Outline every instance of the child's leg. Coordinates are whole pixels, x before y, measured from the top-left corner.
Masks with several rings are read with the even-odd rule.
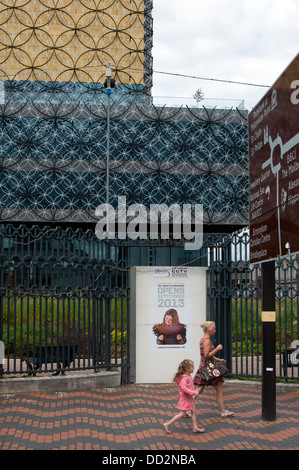
[[[203,427],[198,427],[197,422],[196,414],[196,410],[195,407],[194,407],[191,412],[191,416],[193,428],[193,432],[199,432],[201,433],[205,431],[205,428]]]
[[[176,415],[168,422],[166,424],[169,426],[173,424],[177,421],[185,416],[185,411],[181,411]]]
[[[196,411],[195,406],[191,411],[191,417],[193,428],[193,430],[197,428],[197,424]]]
[[[170,432],[169,427],[177,421],[185,416],[185,411],[181,411],[176,415],[171,419],[171,420],[166,423],[164,423],[164,427],[166,431],[166,432]]]

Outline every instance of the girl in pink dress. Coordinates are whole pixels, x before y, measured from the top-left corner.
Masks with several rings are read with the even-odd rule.
[[[198,396],[198,392],[194,390],[193,380],[191,376],[194,370],[194,364],[192,360],[186,359],[179,364],[178,370],[174,377],[174,382],[178,384],[179,388],[179,395],[177,408],[181,411],[171,419],[171,420],[164,424],[164,428],[167,433],[170,433],[170,426],[177,421],[186,416],[186,411],[191,411],[191,416],[193,428],[193,433],[201,433],[205,431],[205,428],[199,428],[197,424],[195,406],[193,396]]]

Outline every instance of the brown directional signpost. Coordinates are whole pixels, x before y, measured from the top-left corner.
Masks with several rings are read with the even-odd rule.
[[[276,382],[275,359],[275,258],[299,251],[299,53],[265,95],[250,113],[248,118],[249,132],[250,203],[250,259],[252,263],[262,262],[262,283],[263,289],[262,312],[263,334],[263,372],[262,395],[262,413],[263,419],[271,421],[276,420]]]

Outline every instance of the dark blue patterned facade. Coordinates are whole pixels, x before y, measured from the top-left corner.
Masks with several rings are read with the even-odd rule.
[[[137,202],[149,208],[150,204],[203,204],[205,225],[226,231],[229,226],[240,227],[248,225],[248,163],[247,140],[247,116],[246,111],[197,108],[162,108],[151,105],[123,105],[112,102],[110,114],[110,204],[116,207],[118,196],[126,196],[127,206]],[[95,208],[105,202],[106,179],[107,117],[107,105],[105,101],[88,103],[80,101],[26,100],[11,99],[1,106],[1,127],[0,142],[1,156],[0,205],[2,221],[35,222],[65,222],[73,224],[96,223]]]
[[[153,106],[151,93],[152,81],[152,0],[109,2],[109,9],[104,2],[69,2],[58,7],[40,1],[28,2],[21,6],[7,4],[0,0],[3,37],[0,100],[0,214],[2,222],[37,224],[50,223],[92,227],[97,221],[96,208],[107,200],[106,188],[109,174],[109,203],[116,209],[119,196],[125,197],[127,206],[142,204],[149,210],[151,204],[180,204],[203,204],[205,231],[230,231],[248,225],[248,179],[247,112],[239,109],[173,108]],[[116,85],[109,98],[104,84],[109,62]]]

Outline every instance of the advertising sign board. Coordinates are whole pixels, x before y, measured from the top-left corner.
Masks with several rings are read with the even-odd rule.
[[[290,253],[299,252],[299,109],[299,53],[265,95],[250,113],[248,118],[249,132],[249,161],[250,183],[250,259],[252,263],[269,260]]]
[[[135,383],[171,383],[180,362],[185,359],[193,359],[196,369],[199,365],[200,358],[199,351],[199,341],[203,334],[201,325],[206,319],[206,283],[207,267],[158,267],[138,266],[131,269],[130,280],[132,296],[130,310],[132,316],[131,325],[132,331],[131,337],[136,339],[130,343],[136,346],[132,348],[131,355],[132,370],[131,375]]]

